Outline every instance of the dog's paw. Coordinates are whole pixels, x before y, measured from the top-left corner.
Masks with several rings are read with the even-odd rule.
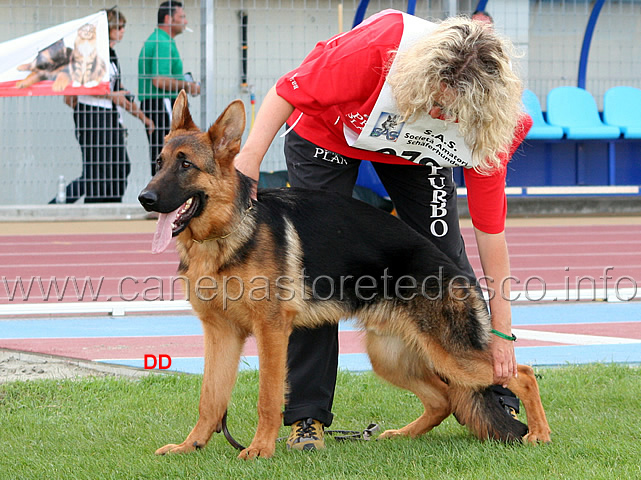
[[[273,456],[275,452],[275,445],[267,446],[256,446],[252,443],[250,446],[241,451],[241,452],[238,456],[239,459],[248,460],[258,458],[269,458]]]
[[[56,78],[52,86],[52,91],[59,92],[60,92],[66,89],[70,82],[69,76],[61,72]]]
[[[390,429],[383,432],[378,438],[379,439],[387,439],[396,437],[405,436],[401,430],[394,429]]]
[[[179,445],[173,444],[169,444],[162,447],[156,450],[155,454],[157,455],[174,454],[187,453],[195,451],[197,447],[193,445],[187,445],[184,443]]]
[[[535,445],[539,443],[550,443],[551,441],[550,431],[548,428],[547,430],[535,431],[531,431],[523,437],[523,443]]]
[[[52,91],[57,92],[61,92],[65,90],[68,85],[66,82],[60,82],[56,80],[53,84],[52,87]]]

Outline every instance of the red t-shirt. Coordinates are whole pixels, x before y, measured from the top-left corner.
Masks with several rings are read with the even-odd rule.
[[[343,130],[345,126],[359,135],[378,98],[385,81],[386,70],[392,60],[391,52],[397,49],[400,43],[404,27],[402,13],[394,10],[385,10],[369,19],[351,31],[337,35],[324,42],[319,42],[298,68],[281,77],[276,86],[277,93],[296,108],[288,122],[301,137],[324,148],[348,157],[385,163],[416,165],[401,157],[350,147],[346,142]],[[506,169],[502,168],[489,176],[481,175],[468,167],[464,171],[470,213],[474,226],[487,233],[501,233],[504,229],[507,204],[504,190]],[[531,119],[525,114],[523,121],[519,124],[510,153],[504,160],[504,166],[525,136],[531,125]],[[525,134],[518,135],[523,129]]]

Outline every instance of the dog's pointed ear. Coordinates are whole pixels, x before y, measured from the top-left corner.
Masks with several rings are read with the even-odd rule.
[[[210,128],[208,132],[217,160],[222,161],[227,160],[231,163],[240,149],[241,140],[245,127],[245,108],[242,100],[236,100],[231,103]]]
[[[188,130],[193,130],[198,128],[192,119],[189,109],[187,95],[184,89],[180,91],[180,92],[173,106],[172,117],[170,130],[173,131],[181,129]]]

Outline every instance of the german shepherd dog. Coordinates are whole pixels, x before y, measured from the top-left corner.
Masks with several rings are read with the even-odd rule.
[[[269,457],[273,455],[286,391],[286,361],[289,336],[293,329],[335,323],[344,318],[355,318],[365,334],[367,349],[374,372],[391,383],[416,393],[426,409],[418,419],[398,430],[387,430],[380,437],[406,436],[415,437],[431,430],[452,413],[479,438],[507,441],[549,442],[550,432],[532,368],[519,365],[518,374],[507,386],[522,399],[530,428],[509,416],[490,392],[493,377],[490,318],[480,292],[441,251],[399,219],[362,202],[336,194],[293,189],[259,190],[257,201],[251,199],[252,182],[233,167],[245,125],[245,110],[242,101],[232,102],[207,132],[201,132],[191,119],[185,92],[181,92],[174,106],[171,128],[157,162],[157,172],[138,198],[146,210],[160,213],[152,250],[163,251],[175,236],[180,259],[179,272],[188,279],[190,301],[204,329],[205,362],[197,425],[180,445],[170,444],[157,450],[157,454],[192,451],[205,446],[213,432],[219,432],[230,398],[244,341],[252,333],[257,343],[259,362],[258,428],[251,443],[238,458]]]
[[[72,53],[72,49],[65,46],[65,42],[61,39],[51,45],[40,51],[32,62],[18,66],[16,70],[23,71],[30,71],[30,73],[25,79],[21,80],[16,83],[16,88],[27,88],[39,82],[46,80],[53,80],[52,91],[63,91],[70,83],[70,62]]]

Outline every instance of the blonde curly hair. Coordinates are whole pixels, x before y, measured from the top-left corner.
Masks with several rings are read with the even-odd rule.
[[[432,107],[441,105],[446,118],[457,119],[461,134],[472,151],[473,166],[477,171],[488,174],[500,167],[499,154],[508,150],[512,142],[516,125],[522,110],[521,98],[522,86],[520,79],[512,69],[510,58],[513,51],[511,42],[501,36],[491,27],[464,17],[453,17],[441,22],[434,32],[424,37],[404,52],[395,52],[398,58],[387,78],[402,117],[409,122],[421,115],[428,114]]]

